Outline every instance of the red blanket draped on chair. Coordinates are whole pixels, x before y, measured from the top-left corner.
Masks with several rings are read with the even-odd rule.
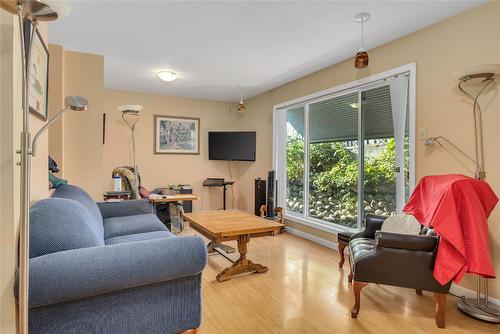
[[[453,279],[457,284],[466,272],[488,277],[495,278],[495,273],[489,255],[488,230],[487,219],[498,202],[498,198],[486,182],[458,174],[428,176],[422,178],[403,210],[406,213],[414,215],[422,225],[433,227],[435,232],[441,237],[434,268],[434,278],[443,285]]]

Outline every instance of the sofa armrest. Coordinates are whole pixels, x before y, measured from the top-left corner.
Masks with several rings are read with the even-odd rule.
[[[365,229],[355,234],[351,237],[351,240],[358,238],[367,238],[374,239],[376,231],[380,230],[382,226],[383,223],[387,217],[371,214],[367,214],[365,220]]]
[[[207,259],[207,253],[206,246],[202,238],[195,236],[166,238],[121,244],[71,250],[44,255],[30,259],[30,290],[29,297],[30,307],[36,307],[95,296],[120,290],[163,282],[200,274],[206,265]],[[17,294],[18,278],[16,278],[15,288],[16,300]]]
[[[377,247],[393,248],[398,249],[432,252],[436,249],[438,242],[438,238],[434,236],[407,235],[377,231],[375,237],[375,243]]]
[[[146,199],[138,199],[134,200],[126,200],[118,202],[96,202],[101,212],[103,219],[107,219],[107,218],[127,216],[143,214],[149,214],[154,213],[153,207],[151,203]]]

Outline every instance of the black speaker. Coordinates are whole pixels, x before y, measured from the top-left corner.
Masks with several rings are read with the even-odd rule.
[[[260,216],[260,208],[261,206],[266,204],[266,181],[260,178],[256,178],[258,179],[255,179],[255,215]]]
[[[272,218],[276,217],[275,206],[276,181],[275,174],[275,172],[276,171],[272,170],[268,172],[267,203],[267,213],[266,217],[268,218]]]

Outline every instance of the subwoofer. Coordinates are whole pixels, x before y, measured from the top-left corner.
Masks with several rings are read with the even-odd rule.
[[[268,184],[267,193],[267,213],[266,218],[272,219],[276,218],[275,205],[276,183],[275,171],[273,170],[272,170],[268,172],[268,179],[267,186]]]
[[[260,216],[260,209],[262,205],[266,205],[266,190],[267,192],[266,185],[266,180],[260,179],[262,178],[259,178],[255,179],[255,214],[256,216]]]

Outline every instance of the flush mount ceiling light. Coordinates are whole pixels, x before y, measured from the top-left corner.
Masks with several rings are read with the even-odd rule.
[[[370,17],[370,13],[359,13],[354,16],[354,21],[360,23],[361,25],[361,46],[355,57],[355,68],[357,69],[361,69],[367,67],[369,62],[369,58],[364,45],[364,26],[365,22],[367,22]]]
[[[238,112],[242,113],[246,111],[246,109],[243,100],[243,86],[239,85],[241,86],[237,86],[240,88],[240,101],[238,105]]]
[[[177,73],[173,71],[166,70],[156,71],[156,76],[161,80],[165,82],[172,82],[176,80],[177,78]]]

